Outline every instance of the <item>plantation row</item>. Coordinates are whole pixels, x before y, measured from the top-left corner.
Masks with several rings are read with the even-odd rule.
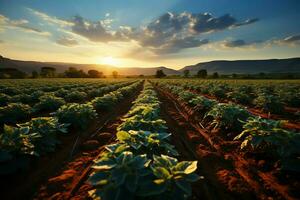
[[[121,101],[134,92],[141,83],[140,81],[129,84],[125,83],[129,86],[124,86],[101,97],[97,97],[85,104],[73,103],[62,105],[53,115],[53,117],[42,117],[32,118],[29,122],[18,124],[15,126],[4,125],[4,129],[0,136],[0,173],[5,174],[12,173],[19,169],[27,168],[29,165],[31,160],[42,155],[55,151],[56,147],[61,141],[57,138],[69,132],[74,132],[78,134],[88,128],[96,119],[99,114],[110,110]],[[4,119],[7,119],[7,114]]]
[[[265,119],[255,116],[248,112],[246,109],[231,103],[218,103],[218,102],[196,94],[173,82],[163,81],[165,82],[156,82],[157,85],[165,90],[169,91],[178,97],[180,101],[184,102],[193,112],[199,124],[206,129],[217,129],[224,134],[226,139],[240,141],[240,149],[245,152],[249,152],[259,154],[264,154],[276,161],[278,161],[281,170],[288,171],[300,171],[300,161],[299,157],[300,153],[300,133],[294,132],[290,130],[283,128],[284,121]]]
[[[187,89],[193,90],[205,95],[209,95],[218,99],[225,100],[229,100],[241,104],[258,108],[265,112],[270,113],[280,114],[285,111],[285,106],[300,108],[300,84],[297,82],[287,83],[281,82],[277,83],[276,81],[272,82],[263,81],[259,82],[243,81],[231,81],[227,80],[219,81],[201,80],[203,81],[195,80],[173,80],[171,81],[167,80],[166,82],[180,86],[181,86]]]
[[[178,153],[170,143],[171,134],[167,132],[166,122],[159,117],[160,109],[160,103],[156,93],[150,84],[146,83],[144,89],[135,101],[131,109],[125,117],[122,124],[119,125],[118,129],[116,142],[105,147],[106,150],[101,154],[99,159],[95,160],[93,167],[94,172],[90,176],[88,181],[96,188],[92,190],[88,194],[94,199],[112,200],[127,199],[164,199],[168,200],[181,199],[187,199],[192,193],[191,182],[197,181],[200,178],[194,173],[197,168],[197,161],[179,161],[171,156],[178,156]]]
[[[30,95],[28,94],[20,94],[24,96],[28,97],[26,101],[29,105],[24,103],[24,101],[20,101],[15,97],[20,95],[11,96],[11,98],[3,99],[2,104],[5,106],[0,107],[0,128],[5,124],[14,124],[21,121],[37,116],[47,116],[48,113],[57,111],[59,108],[68,103],[82,103],[90,100],[94,98],[103,96],[105,94],[131,84],[133,82],[117,82],[119,83],[108,84],[98,83],[92,86],[88,85],[72,88],[69,91],[65,89],[59,89],[57,87],[53,87],[51,92],[43,92],[38,90]],[[2,94],[2,98],[6,95]],[[15,99],[13,101],[8,99]],[[58,89],[56,92],[54,89]]]

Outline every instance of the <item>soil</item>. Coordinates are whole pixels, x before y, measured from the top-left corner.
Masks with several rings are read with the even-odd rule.
[[[112,127],[116,120],[114,119],[120,120],[120,117],[127,113],[135,99],[142,89],[142,83],[135,92],[120,103],[112,110],[108,112],[101,112],[100,116],[88,129],[83,132],[81,132],[74,130],[59,139],[62,143],[56,151],[48,155],[43,156],[38,159],[31,162],[30,168],[26,171],[7,176],[1,177],[0,182],[0,187],[2,188],[1,197],[6,200],[15,199],[32,199],[35,195],[35,199],[49,199],[52,195],[54,199],[66,199],[62,195],[57,193],[56,191],[65,191],[64,195],[71,190],[61,190],[58,188],[67,186],[71,183],[72,189],[75,190],[74,183],[71,181],[81,180],[80,176],[86,173],[84,169],[88,170],[93,160],[103,149],[103,145],[109,143],[114,136],[109,133],[103,133],[103,130],[109,130],[109,127]]]

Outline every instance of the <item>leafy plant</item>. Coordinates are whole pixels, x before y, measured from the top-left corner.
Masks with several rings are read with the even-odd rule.
[[[79,103],[84,101],[87,97],[87,94],[84,92],[74,91],[68,94],[64,97],[67,102],[75,103]]]
[[[212,100],[210,100],[202,96],[196,96],[196,97],[188,101],[189,104],[195,107],[197,107],[198,110],[204,112],[206,112],[212,108],[216,103],[216,101]]]
[[[0,107],[0,123],[15,123],[21,120],[25,119],[29,117],[31,108],[29,105],[18,103],[11,103],[6,106],[2,107]]]
[[[143,117],[139,115],[134,115],[134,116],[124,119],[124,121],[118,128],[118,130],[122,130],[126,131],[133,130],[142,130],[154,132],[165,132],[167,128],[166,126],[166,122],[165,121],[161,119],[153,120],[147,120],[143,119]]]
[[[96,111],[91,104],[81,104],[74,103],[70,104],[66,104],[59,108],[55,115],[58,119],[60,123],[63,123],[70,124],[74,127],[78,128],[82,130],[88,127],[91,121],[97,117],[97,115]]]
[[[154,177],[151,181],[147,180],[141,183],[137,195],[144,197],[151,197],[151,199],[162,199],[171,200],[176,199],[180,200],[182,199],[186,199],[192,195],[191,183],[197,181],[200,177],[194,173],[197,168],[197,161],[184,161],[180,162],[175,158],[164,155],[159,156],[153,155],[153,162],[150,167],[153,173]]]
[[[55,111],[61,106],[65,104],[65,102],[63,98],[58,97],[50,95],[45,95],[40,97],[40,102],[34,105],[33,110],[34,112],[51,111]]]
[[[264,94],[260,94],[254,101],[254,103],[259,109],[260,107],[263,111],[273,113],[282,113],[284,109],[282,102],[281,102],[279,97],[269,94],[262,93]]]
[[[123,151],[120,155],[111,157],[104,157],[95,161],[93,167],[96,171],[90,176],[88,181],[93,185],[96,189],[90,191],[89,194],[93,199],[114,200],[134,199],[135,194],[141,182],[143,182],[144,177],[148,175],[149,171],[147,168],[150,162],[145,155],[135,155],[131,152],[127,151]]]
[[[37,134],[41,137],[37,137],[34,141],[33,139],[33,143],[35,146],[35,151],[39,154],[50,152],[53,152],[55,149],[57,144],[60,144],[59,140],[55,136],[59,133],[67,133],[67,128],[70,124],[61,124],[59,123],[57,118],[51,117],[41,117],[37,118],[34,118],[30,121],[22,124],[18,124],[18,127],[22,128],[23,127],[29,127],[30,129],[30,133],[35,134]]]
[[[245,121],[249,116],[250,118],[250,113],[244,109],[234,105],[230,104],[219,103],[219,104],[214,105],[211,110],[207,113],[206,113],[205,117],[212,117],[213,119],[212,125],[214,125],[214,128],[223,128],[230,129],[238,131],[242,131],[242,122],[240,121]]]
[[[154,154],[159,155],[164,152],[169,155],[176,156],[178,156],[178,152],[175,150],[174,146],[169,144],[169,138],[171,134],[162,132],[158,133],[154,133],[147,131],[137,131],[131,130],[129,131],[121,131],[117,132],[117,138],[119,142],[124,143],[132,148],[135,153],[140,154],[147,154],[148,157],[153,155]]]
[[[6,106],[10,99],[10,96],[2,93],[0,93],[0,106]]]
[[[236,91],[232,91],[234,92],[227,93],[227,96],[235,102],[243,104],[251,104],[252,100],[251,96],[243,92]]]

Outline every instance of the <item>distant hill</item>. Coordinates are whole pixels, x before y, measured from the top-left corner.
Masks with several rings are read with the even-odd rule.
[[[228,61],[224,60],[207,62],[200,63],[193,65],[187,66],[179,70],[179,71],[183,72],[185,70],[189,70],[193,74],[197,73],[198,70],[202,69],[206,69],[210,73],[217,72],[221,74],[230,74],[234,73],[241,74],[253,74],[262,72],[267,73],[300,73],[300,58],[290,58],[288,59],[280,59],[258,60],[244,60]]]
[[[168,75],[176,75],[183,74],[184,69],[190,70],[191,74],[196,74],[198,70],[202,69],[206,69],[209,74],[216,72],[223,74],[230,74],[234,73],[241,74],[253,74],[262,72],[267,73],[300,73],[300,58],[279,59],[259,60],[244,60],[228,61],[224,60],[205,62],[200,63],[193,65],[187,66],[179,70],[176,70],[165,67],[155,67],[151,68],[133,67],[126,68],[103,65],[91,64],[77,64],[71,63],[49,62],[23,61],[10,59],[0,56],[0,68],[15,68],[27,73],[31,73],[33,71],[40,71],[41,67],[52,67],[56,68],[59,73],[63,72],[69,68],[69,67],[73,67],[87,71],[91,69],[95,69],[101,71],[106,75],[110,74],[115,70],[122,75],[154,75],[157,70],[160,69],[164,71]]]
[[[179,74],[181,73],[177,71],[169,68],[164,67],[142,68],[141,67],[127,68],[116,67],[107,65],[89,64],[78,64],[70,63],[50,62],[46,62],[26,61],[14,60],[0,56],[0,68],[15,68],[21,71],[28,73],[30,73],[35,70],[35,71],[39,71],[43,67],[52,67],[56,68],[57,72],[59,73],[63,72],[69,68],[70,67],[75,67],[75,68],[84,70],[86,72],[91,69],[95,69],[101,71],[105,74],[111,74],[115,69],[121,75],[154,75],[158,69],[159,69],[163,70],[166,74],[171,75]]]

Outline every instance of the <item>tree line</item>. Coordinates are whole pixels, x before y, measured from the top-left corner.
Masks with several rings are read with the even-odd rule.
[[[62,73],[57,73],[56,68],[52,67],[42,67],[40,71],[32,71],[31,75],[27,74],[26,73],[14,68],[0,68],[0,78],[29,78],[104,78],[106,77],[103,72],[101,72],[97,70],[88,70],[88,72],[87,73],[82,70],[78,70],[77,68],[73,67],[69,67],[68,70],[67,70]],[[112,74],[113,77],[116,78],[119,76],[117,71],[113,71]]]

